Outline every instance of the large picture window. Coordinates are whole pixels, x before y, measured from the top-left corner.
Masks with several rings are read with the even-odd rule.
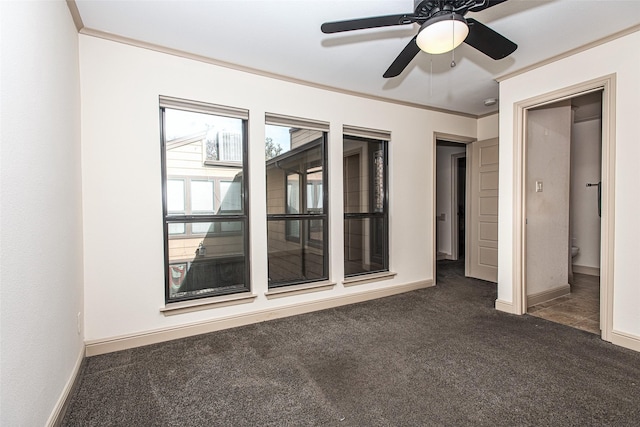
[[[163,175],[166,277],[165,290],[166,301],[171,302],[248,291],[249,287],[247,186],[246,179],[247,126],[248,112],[244,110],[161,97],[160,102],[162,137],[162,161]]]
[[[329,124],[279,116],[267,115],[265,151],[267,194],[268,259],[269,283],[270,288],[328,279],[328,246],[327,195],[326,138]]]
[[[343,165],[344,241],[344,265],[345,277],[389,270],[388,243],[388,190],[387,185],[388,143],[389,135],[385,133],[356,128],[345,127],[343,147],[344,156]]]

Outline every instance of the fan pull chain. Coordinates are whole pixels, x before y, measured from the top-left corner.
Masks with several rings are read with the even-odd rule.
[[[429,81],[430,97],[431,99],[433,95],[432,91],[433,85],[432,86],[433,74],[433,55],[431,54],[429,54],[430,62],[430,68]]]
[[[454,13],[452,13],[452,48],[455,44],[455,26]],[[451,67],[452,68],[456,66],[455,57],[455,48],[453,48],[452,51],[452,60],[450,65]]]

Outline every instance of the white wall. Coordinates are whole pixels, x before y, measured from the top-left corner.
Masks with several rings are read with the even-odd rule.
[[[540,294],[568,286],[569,260],[569,216],[571,121],[571,108],[569,100],[539,109],[528,111],[527,120],[526,214],[527,219],[526,232],[526,284],[527,296]],[[543,191],[537,191],[535,183],[541,183]]]
[[[40,1],[36,2],[0,2],[0,22],[2,46],[1,89],[1,135],[0,202],[2,241],[0,250],[1,286],[1,407],[0,426],[43,426],[55,412],[84,352],[83,338],[77,330],[77,314],[83,311],[82,228],[80,150],[80,105],[77,33],[65,1]]]
[[[640,288],[637,284],[637,265],[640,258],[640,229],[637,225],[637,213],[640,209],[640,193],[637,189],[637,184],[640,180],[640,169],[637,162],[640,157],[638,106],[640,95],[640,49],[640,31],[520,75],[515,76],[500,83],[500,199],[498,300],[508,304],[513,302],[513,278],[514,210],[513,201],[514,163],[514,104],[536,96],[616,73],[615,104],[616,155],[615,192],[615,247],[613,319],[613,329],[640,340]]]
[[[452,240],[451,238],[452,228],[457,225],[457,212],[452,212],[452,162],[451,157],[453,154],[466,152],[466,146],[462,145],[460,147],[440,146],[436,146],[436,218],[444,213],[444,219],[439,219],[436,221],[437,243],[437,252],[448,256],[452,255]]]
[[[433,279],[433,205],[434,131],[470,137],[476,137],[476,119],[407,107],[294,84],[88,36],[80,35],[82,106],[82,149],[85,267],[86,338],[89,343],[101,342],[114,337],[135,335],[286,306]],[[160,148],[158,95],[164,95],[244,108],[250,110],[249,143],[251,258],[252,288],[257,297],[253,303],[211,309],[165,317],[159,310],[164,304],[164,278]],[[330,217],[330,278],[339,284],[332,290],[267,300],[264,294],[267,288],[265,172],[264,155],[264,112],[330,121],[329,149]],[[398,274],[394,279],[343,288],[342,138],[342,124],[391,131],[390,154],[390,269]]]
[[[499,137],[499,119],[500,117],[498,113],[477,119],[477,140],[480,141]]]
[[[600,268],[600,220],[597,207],[597,187],[586,187],[586,183],[596,183],[600,181],[601,157],[601,123],[600,118],[576,123],[572,127],[571,158],[571,223],[570,227],[574,243],[580,250],[578,255],[573,260],[574,265],[596,268]]]

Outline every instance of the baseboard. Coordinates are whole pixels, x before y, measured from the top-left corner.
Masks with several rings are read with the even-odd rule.
[[[583,266],[577,265],[573,264],[575,265],[572,265],[572,269],[573,273],[583,274],[587,275],[596,276],[600,276],[600,268],[598,267]]]
[[[495,308],[496,310],[512,314],[518,314],[513,303],[512,302],[508,302],[497,299],[495,302]]]
[[[630,349],[636,351],[640,352],[640,337],[638,336],[613,330],[610,336],[611,340],[609,341],[613,344]]]
[[[438,252],[436,256],[436,261],[445,260],[456,260],[453,256],[453,255],[448,253]]]
[[[104,340],[86,341],[86,355],[91,356],[113,352],[172,340],[260,322],[312,312],[366,301],[394,295],[428,287],[434,284],[432,279],[401,285],[344,295],[271,309],[263,310],[206,321],[149,331],[144,333],[127,335]]]
[[[527,304],[527,308],[562,296],[566,295],[570,293],[570,285],[568,284],[554,288],[537,293],[528,295],[526,300]]]
[[[71,397],[78,384],[77,383],[85,361],[85,349],[83,345],[76,361],[70,377],[67,382],[54,408],[47,421],[46,425],[50,427],[57,427],[61,426],[65,414]]]

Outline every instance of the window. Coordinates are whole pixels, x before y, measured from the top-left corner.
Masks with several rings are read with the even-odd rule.
[[[180,215],[226,215],[238,213],[242,213],[241,181],[229,181],[224,177],[212,177],[205,179],[198,177],[182,176],[184,177],[167,176],[167,211],[171,216]],[[219,232],[235,230],[239,230],[239,222],[232,226],[224,222],[210,223],[201,222],[187,224],[181,223],[169,223],[169,235],[181,234],[187,237],[198,234],[204,234],[211,231]]]
[[[269,288],[328,279],[328,247],[327,194],[326,141],[328,124],[281,116],[267,115],[265,151],[266,166]]]
[[[162,134],[162,155],[164,206],[166,277],[165,292],[166,303],[210,296],[249,291],[248,234],[248,218],[246,173],[247,127],[248,111],[231,108],[161,97],[160,103]]]
[[[369,273],[388,271],[389,267],[388,254],[388,237],[387,168],[388,160],[387,147],[389,134],[345,126],[343,148],[344,155],[343,166],[344,240],[344,269],[346,277]]]

